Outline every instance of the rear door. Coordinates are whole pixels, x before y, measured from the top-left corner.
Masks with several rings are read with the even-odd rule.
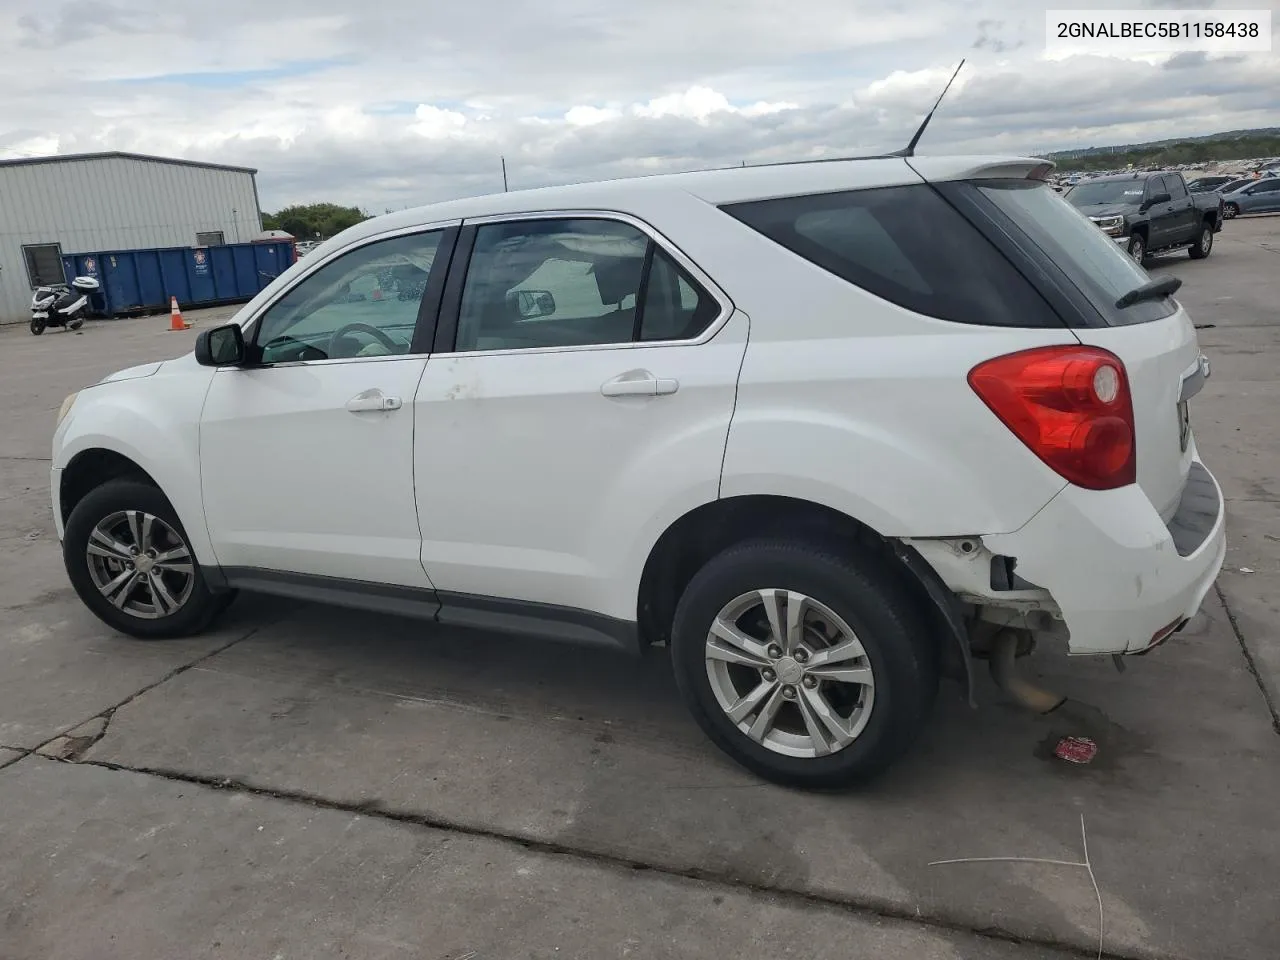
[[[1002,226],[1040,250],[1049,272],[1047,281],[1071,288],[1082,305],[1073,331],[1081,342],[1110,350],[1124,362],[1132,391],[1136,432],[1137,480],[1153,506],[1166,519],[1175,512],[1195,451],[1183,398],[1184,390],[1192,394],[1199,384],[1199,348],[1192,320],[1173,297],[1162,297],[1118,309],[1115,302],[1128,292],[1149,282],[1152,278],[1047,186],[1033,181],[992,181],[975,181],[972,187],[1002,214]]]
[[[1189,243],[1197,238],[1199,230],[1199,219],[1197,209],[1192,198],[1186,189],[1184,179],[1178,174],[1165,174],[1164,179],[1167,191],[1171,198],[1173,233],[1168,242],[1172,243],[1185,242]]]
[[[535,602],[635,620],[636,581],[619,575],[642,550],[636,569],[663,528],[689,509],[716,498],[748,322],[692,263],[638,222],[617,215],[573,214],[489,220],[463,229],[442,307],[440,331],[416,396],[414,469],[424,565],[440,595],[442,620],[461,619],[491,600]]]

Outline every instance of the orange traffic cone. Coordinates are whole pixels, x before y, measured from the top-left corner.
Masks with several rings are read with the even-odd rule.
[[[377,301],[381,301],[383,298],[383,292],[380,285],[380,279],[375,277],[374,286],[372,293],[372,300]]]
[[[171,296],[170,321],[169,331],[176,331],[188,329],[191,325],[185,321],[181,313],[176,296]]]

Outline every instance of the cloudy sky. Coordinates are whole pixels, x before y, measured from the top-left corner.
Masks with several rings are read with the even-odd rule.
[[[0,158],[119,149],[256,166],[264,210],[320,199],[360,205],[373,212],[501,189],[500,156],[506,155],[511,188],[707,166],[873,152],[902,146],[961,56],[968,64],[922,143],[921,152],[1036,152],[1280,124],[1280,42],[1266,55],[1048,56],[1045,46],[1045,5],[1029,0],[652,0],[634,4],[613,0],[376,0],[363,4],[342,0],[3,0],[0,16]],[[1211,0],[1131,0],[1115,3],[1063,0],[1052,7],[1210,7]],[[1222,0],[1229,9],[1273,7],[1269,0]]]

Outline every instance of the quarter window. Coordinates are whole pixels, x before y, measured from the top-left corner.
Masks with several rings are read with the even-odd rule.
[[[683,269],[663,250],[655,248],[645,291],[639,338],[644,341],[664,341],[696,338],[713,322],[720,312],[719,304],[708,294],[699,288]]]
[[[427,279],[442,237],[442,230],[375,241],[341,256],[302,281],[268,309],[259,323],[255,341],[261,350],[263,363],[405,354],[409,352]]]
[[[461,299],[455,348],[459,352],[618,344],[642,340],[688,339],[699,335],[719,313],[718,303],[642,231],[628,224],[608,219],[568,218],[489,224],[478,227]]]
[[[733,204],[722,207],[725,212],[811,263],[878,297],[915,312],[950,321],[1004,327],[1062,327],[1062,322],[1039,294],[993,244],[930,186],[916,185],[810,195]]]

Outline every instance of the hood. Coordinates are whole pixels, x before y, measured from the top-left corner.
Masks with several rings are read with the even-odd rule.
[[[1080,205],[1075,208],[1087,217],[1094,217],[1124,216],[1138,211],[1138,205],[1110,202]]]
[[[107,383],[148,377],[154,375],[161,367],[164,361],[141,364],[118,371],[103,378],[99,383]]]

